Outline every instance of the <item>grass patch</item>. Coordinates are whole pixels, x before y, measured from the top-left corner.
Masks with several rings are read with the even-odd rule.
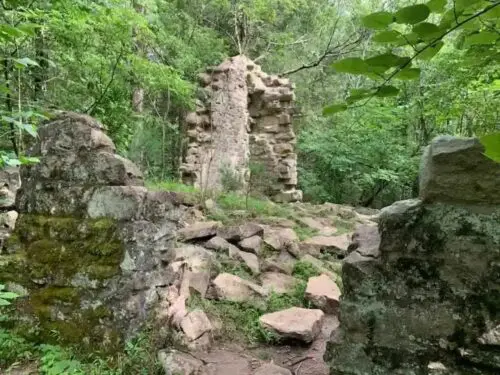
[[[301,241],[305,240],[309,238],[313,237],[318,234],[319,230],[308,227],[302,226],[297,226],[293,228],[295,232],[298,236]]]
[[[156,191],[169,191],[174,192],[187,193],[196,194],[201,196],[201,191],[193,186],[184,184],[178,182],[172,181],[146,181],[146,188]]]
[[[259,317],[265,314],[278,311],[293,307],[310,307],[308,302],[304,298],[306,283],[300,279],[292,292],[285,294],[279,294],[273,293],[266,299],[240,303],[225,301],[211,300],[207,300],[197,296],[192,296],[188,303],[189,309],[201,309],[206,312],[212,321],[221,323],[218,336],[221,340],[246,342],[252,345],[257,343],[276,344],[280,342],[280,337],[262,327],[259,322]]]
[[[356,224],[356,223],[351,221],[345,220],[337,217],[333,217],[335,218],[332,218],[332,224],[336,229],[337,227],[337,232],[334,234],[337,236],[354,231]]]
[[[294,277],[303,281],[306,282],[310,279],[308,278],[315,277],[321,275],[321,273],[319,269],[315,266],[309,262],[305,261],[299,261],[295,263],[292,274]]]
[[[227,273],[240,277],[240,278],[254,282],[255,279],[250,269],[241,261],[229,258],[227,255],[218,253],[216,259],[218,260],[215,264],[215,270],[216,274]]]

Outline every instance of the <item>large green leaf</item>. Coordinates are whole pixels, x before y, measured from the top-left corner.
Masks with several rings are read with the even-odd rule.
[[[404,40],[399,32],[392,30],[388,30],[390,31],[384,31],[380,32],[373,36],[373,41],[380,43],[394,43],[399,42],[402,40]]]
[[[497,162],[500,162],[500,132],[497,133],[489,134],[482,137],[479,139],[485,148],[485,155],[489,158]]]
[[[447,0],[431,0],[426,4],[432,12],[436,13],[440,13],[444,12],[447,2]]]
[[[350,92],[350,96],[345,100],[350,104],[351,104],[357,101],[365,99],[375,94],[376,93],[376,89],[352,89]]]
[[[402,80],[411,80],[418,79],[420,76],[421,70],[418,68],[405,68],[396,74],[394,78]]]
[[[432,23],[424,22],[418,24],[413,27],[413,32],[419,36],[424,39],[431,40],[432,40],[438,37],[442,34],[442,30],[436,25]]]
[[[474,9],[484,1],[482,0],[454,0],[454,6],[456,11],[462,11],[468,9],[474,8]]]
[[[395,18],[397,23],[414,25],[427,19],[431,12],[428,6],[423,4],[418,4],[420,5],[415,5],[402,8],[395,13]]]
[[[383,12],[376,12],[363,17],[362,22],[365,27],[372,29],[384,29],[394,21],[394,15],[391,13],[381,11]]]
[[[393,67],[400,66],[408,62],[409,58],[407,57],[403,57],[396,55],[392,53],[385,53],[380,55],[379,55],[365,60],[366,64],[373,67],[383,67],[388,68]]]
[[[332,66],[336,71],[341,73],[360,74],[364,74],[370,71],[368,64],[364,60],[360,58],[345,58],[347,59],[340,60],[332,64]]]
[[[348,107],[347,104],[343,103],[337,103],[339,104],[335,104],[325,107],[323,110],[323,115],[326,116],[330,115],[347,110]]]
[[[498,38],[499,40],[499,34],[495,32],[489,31],[481,31],[481,32],[471,35],[467,36],[465,43],[466,46],[479,45],[485,45],[495,43]]]
[[[381,97],[391,97],[396,96],[398,95],[400,90],[397,88],[393,86],[389,85],[385,85],[385,86],[380,87],[376,94],[376,96]]]
[[[424,60],[430,60],[441,50],[444,45],[444,42],[440,41],[436,43],[435,43],[417,56],[417,59]]]

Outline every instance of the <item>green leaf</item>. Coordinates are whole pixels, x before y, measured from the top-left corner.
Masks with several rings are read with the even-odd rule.
[[[418,68],[405,68],[396,74],[394,78],[402,80],[411,80],[418,79],[420,76],[421,70]]]
[[[326,116],[334,114],[340,112],[344,111],[348,108],[347,104],[343,103],[338,103],[340,104],[335,104],[328,106],[323,109],[323,115]]]
[[[479,45],[485,45],[495,43],[498,38],[499,38],[499,34],[496,33],[491,31],[483,31],[476,34],[471,35],[466,38],[465,44],[466,46]]]
[[[388,85],[380,87],[376,94],[376,96],[381,97],[391,97],[396,96],[398,95],[400,90],[399,89],[395,87],[390,85]]]
[[[7,299],[15,299],[19,297],[19,295],[15,293],[11,292],[1,292],[0,294],[0,298]]]
[[[352,89],[350,92],[350,96],[345,100],[350,104],[360,100],[365,99],[375,94],[376,90],[372,89]]]
[[[22,30],[16,27],[11,26],[7,24],[0,24],[0,36],[3,36],[5,40],[6,39],[13,39],[15,38],[24,36],[25,34]]]
[[[497,133],[489,134],[484,136],[480,138],[480,142],[482,143],[485,148],[485,152],[484,155],[493,160],[500,163],[500,132]]]
[[[413,27],[413,32],[415,33],[424,39],[434,39],[438,37],[442,34],[442,30],[436,25],[432,23],[424,22],[418,24]]]
[[[9,306],[10,304],[10,302],[1,298],[0,299],[0,306]]]
[[[347,58],[336,62],[331,65],[337,72],[343,73],[358,74],[363,74],[369,72],[369,67],[363,59],[359,58]]]
[[[426,4],[432,12],[437,13],[443,13],[445,9],[447,2],[447,0],[431,0]]]
[[[424,51],[417,56],[417,59],[424,60],[430,60],[441,50],[444,45],[444,42],[440,41],[430,46]]]
[[[454,0],[455,2],[455,10],[458,11],[463,11],[470,8],[475,8],[478,4],[479,3],[483,1],[484,0]]]
[[[365,27],[372,29],[384,29],[394,21],[394,15],[389,12],[385,12],[376,12],[363,17],[362,22]]]
[[[373,41],[380,43],[389,43],[400,42],[402,38],[400,33],[396,31],[392,30],[388,31],[384,31],[380,32],[373,36]]]
[[[416,5],[405,7],[396,12],[395,17],[397,23],[414,25],[427,19],[431,12],[428,6],[422,4],[418,4],[420,5]]]
[[[365,60],[366,64],[370,66],[377,67],[384,67],[388,68],[393,67],[400,66],[408,62],[409,58],[407,57],[403,57],[396,55],[392,53],[385,53]]]
[[[17,59],[13,59],[14,63],[15,61],[16,68],[19,68],[31,66],[39,66],[39,64],[35,61],[29,58],[25,57],[23,58]]]
[[[40,159],[35,157],[27,157],[21,156],[20,155],[19,160],[23,165],[29,165],[36,164],[40,162]]]
[[[22,129],[32,136],[33,137],[37,137],[37,131],[36,126],[35,126],[31,124],[23,124]]]

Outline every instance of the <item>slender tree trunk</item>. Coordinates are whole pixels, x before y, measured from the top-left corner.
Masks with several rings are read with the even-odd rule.
[[[135,113],[141,114],[144,110],[144,90],[137,81],[133,83],[133,87],[134,86],[132,94],[132,107]],[[133,36],[135,47],[136,54],[142,56],[144,55],[144,48],[141,42],[137,40],[137,31],[135,28],[133,31]],[[145,12],[145,8],[140,2],[140,0],[132,0],[132,5],[137,13],[143,15]]]
[[[8,91],[5,97],[5,104],[8,112],[13,114],[13,105],[11,91],[11,65],[7,59],[4,59],[3,63],[3,67],[4,75],[5,85]],[[16,155],[19,156],[19,151],[16,139],[16,130],[14,125],[11,121],[9,124],[10,129],[10,133],[9,138],[12,144],[13,149]]]

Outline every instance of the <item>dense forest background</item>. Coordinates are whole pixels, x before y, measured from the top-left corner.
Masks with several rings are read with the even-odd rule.
[[[477,17],[446,36],[446,42],[434,57],[416,62],[421,71],[415,80],[400,79],[395,84],[399,90],[396,95],[368,100],[330,116],[323,116],[324,108],[372,85],[372,76],[343,73],[334,63],[350,57],[366,57],[385,52],[388,43],[395,42],[393,30],[377,34],[363,22],[363,17],[373,12],[392,11],[425,2],[405,0],[8,0],[0,0],[0,155],[3,165],[33,161],[23,156],[39,123],[58,110],[85,112],[100,119],[119,148],[119,152],[139,164],[150,180],[175,180],[184,148],[182,119],[202,93],[197,87],[197,74],[209,66],[218,64],[230,56],[242,53],[255,60],[266,72],[287,75],[297,86],[297,112],[294,125],[298,136],[299,183],[306,199],[313,202],[332,202],[379,207],[416,195],[418,163],[423,148],[437,134],[469,136],[488,134],[500,128],[500,86],[498,8],[489,13],[496,17]],[[446,8],[458,26],[464,8],[477,4],[475,11],[499,3],[494,1],[460,0],[452,1],[432,0],[426,3],[437,12],[428,19],[438,21]],[[406,51],[416,48],[410,42],[395,48]],[[471,43],[477,47],[471,55]],[[472,33],[476,39],[466,37]]]

